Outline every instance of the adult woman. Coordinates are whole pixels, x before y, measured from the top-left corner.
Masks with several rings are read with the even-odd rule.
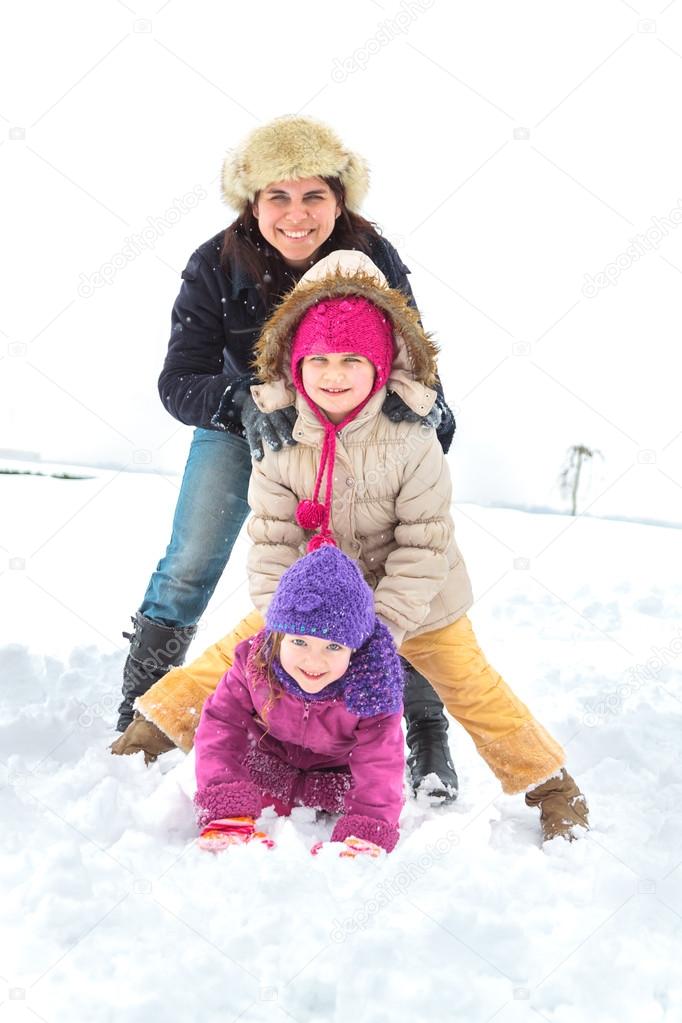
[[[196,249],[183,272],[183,283],[173,309],[171,338],[158,389],[166,409],[183,423],[196,427],[175,513],[171,543],[153,575],[135,618],[130,650],[126,661],[118,731],[133,727],[133,702],[172,667],[182,663],[200,618],[229,559],[234,542],[249,511],[246,498],[252,458],[262,459],[264,442],[275,450],[293,442],[294,407],[269,415],[261,414],[251,396],[253,347],[274,304],[314,262],[336,249],[358,249],[367,253],[393,286],[401,289],[415,305],[407,276],[408,270],[393,247],[358,212],[368,188],[368,170],[363,158],[347,150],[329,127],[307,118],[285,116],[255,130],[225,161],[222,178],[223,198],[240,214],[229,227]],[[405,699],[410,769],[415,790],[428,775],[436,774],[442,785],[430,788],[445,798],[456,794],[457,780],[447,746],[447,724],[440,701],[426,681],[410,669],[407,673]],[[454,422],[440,391],[436,414],[429,420],[446,451],[454,434]],[[394,420],[415,417],[396,395],[389,395],[383,410]],[[113,752],[128,752],[131,744],[118,739]]]

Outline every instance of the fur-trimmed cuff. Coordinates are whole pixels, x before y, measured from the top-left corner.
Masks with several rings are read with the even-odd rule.
[[[203,827],[213,820],[231,816],[247,816],[257,818],[260,814],[262,807],[260,793],[256,785],[251,782],[238,781],[226,783],[218,783],[198,790],[194,797],[194,803],[198,826]]]
[[[399,830],[397,825],[390,825],[382,820],[361,815],[344,815],[337,822],[332,832],[331,841],[340,842],[351,836],[373,842],[390,852],[394,849],[399,837]]]
[[[535,719],[531,718],[514,732],[477,748],[479,753],[485,760],[500,782],[503,790],[507,794],[515,794],[533,788],[559,771],[565,765],[565,754],[563,749]]]
[[[184,752],[188,753],[192,748],[203,705],[207,697],[214,691],[220,675],[216,674],[213,685],[209,688],[208,681],[203,685],[187,673],[181,666],[172,670],[135,701],[135,707],[146,719],[154,724]]]

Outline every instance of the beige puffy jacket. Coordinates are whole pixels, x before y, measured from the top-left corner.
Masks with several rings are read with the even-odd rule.
[[[451,514],[451,478],[436,432],[420,423],[392,423],[381,411],[387,388],[376,393],[358,416],[337,435],[331,526],[339,547],[358,562],[375,595],[376,611],[390,629],[398,645],[411,636],[445,626],[464,614],[473,603],[470,581],[455,539]],[[289,365],[292,334],[305,311],[322,299],[349,294],[363,295],[388,314],[395,328],[396,355],[388,384],[418,416],[427,415],[436,399],[436,350],[402,293],[389,288],[379,269],[363,253],[337,251],[313,266],[268,321],[257,347],[257,371],[263,383],[251,389],[260,410],[268,412],[291,405],[295,395],[298,418],[293,429],[297,445],[278,452],[266,451],[262,462],[254,462],[248,498],[253,514],[247,525],[253,545],[247,557],[251,594],[258,611],[265,612],[283,571],[303,555],[310,535],[295,523],[298,500],[312,498],[324,435],[323,428],[303,398],[293,388]]]

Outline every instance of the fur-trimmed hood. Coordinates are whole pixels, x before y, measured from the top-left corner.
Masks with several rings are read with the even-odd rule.
[[[395,354],[387,388],[397,391],[410,408],[425,416],[436,399],[437,362],[437,347],[420,323],[418,314],[401,291],[389,287],[385,277],[367,255],[355,250],[337,250],[313,265],[281,302],[265,325],[255,348],[254,369],[262,383],[252,388],[252,394],[262,411],[268,412],[294,404],[296,393],[291,379],[290,362],[292,338],[299,323],[307,310],[321,301],[351,295],[365,297],[388,316],[394,328]]]

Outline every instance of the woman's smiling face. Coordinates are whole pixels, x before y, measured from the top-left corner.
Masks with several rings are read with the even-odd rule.
[[[321,178],[313,177],[294,181],[278,181],[266,186],[258,195],[252,207],[261,233],[266,240],[278,250],[287,264],[293,267],[307,266],[320,246],[330,237],[341,209],[332,190]]]

